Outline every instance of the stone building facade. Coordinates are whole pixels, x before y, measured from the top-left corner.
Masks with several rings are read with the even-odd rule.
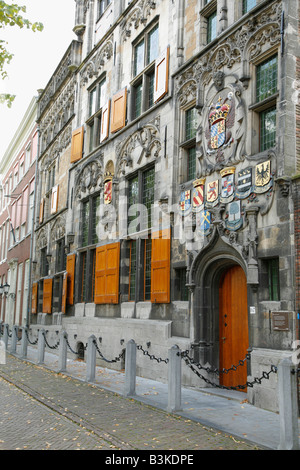
[[[214,374],[201,381],[188,367],[183,370],[183,384],[204,387],[215,383],[227,387],[242,385],[279,362],[291,349],[296,337],[294,206],[291,187],[292,177],[299,172],[296,150],[296,114],[298,38],[298,2],[294,0],[209,0],[121,0],[77,0],[74,31],[77,35],[39,99],[40,149],[38,163],[37,215],[34,241],[35,263],[31,324],[44,324],[55,335],[58,326],[68,332],[74,348],[82,349],[91,333],[99,339],[105,357],[116,357],[126,341],[133,339],[151,354],[164,359],[175,343],[183,350],[189,350],[196,362],[223,370],[243,362],[250,350],[252,358],[229,374]],[[252,403],[277,409],[275,378],[262,385],[243,389]],[[137,374],[166,381],[167,365],[150,363],[147,355],[138,356]]]
[[[30,288],[32,239],[31,237],[33,224],[35,188],[35,169],[38,150],[38,134],[36,122],[37,114],[37,99],[33,98],[27,109],[25,114],[19,125],[11,142],[1,160],[0,169],[1,178],[0,195],[0,274],[1,294],[0,299],[1,313],[0,318],[3,323],[22,326],[28,325],[31,306]]]

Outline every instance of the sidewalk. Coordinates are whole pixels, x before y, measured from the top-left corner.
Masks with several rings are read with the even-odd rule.
[[[241,392],[208,388],[194,390],[182,387],[182,410],[172,414],[178,415],[239,438],[268,449],[277,449],[280,439],[280,429],[279,414],[258,408],[245,402],[245,394]],[[168,398],[168,385],[153,380],[137,377],[136,382],[136,394],[133,399],[162,410],[167,410]],[[96,378],[94,384],[102,389],[111,391],[123,396],[124,384],[124,373],[96,366]],[[84,361],[67,359],[67,371],[63,374],[85,382],[86,370],[86,365]],[[45,350],[45,360],[42,366],[56,372],[58,368],[58,355]],[[37,360],[37,351],[36,347],[28,346],[27,361],[36,364]],[[19,357],[18,350],[15,357]],[[300,429],[300,418],[299,420],[299,431]]]

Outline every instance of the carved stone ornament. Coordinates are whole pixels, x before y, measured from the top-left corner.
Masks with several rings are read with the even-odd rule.
[[[156,8],[156,0],[140,0],[130,11],[128,15],[124,20],[121,25],[121,35],[122,41],[126,41],[131,35],[131,31],[133,27],[136,29],[138,28],[140,24],[145,25],[149,16],[151,15],[151,11]]]
[[[56,218],[54,222],[51,226],[50,232],[51,234],[51,241],[52,243],[56,243],[56,242],[64,237],[65,237],[66,219],[62,216],[60,216]]]
[[[118,177],[126,172],[126,167],[132,167],[133,163],[139,165],[140,165],[144,157],[147,159],[151,157],[157,158],[159,156],[161,149],[161,145],[159,129],[160,120],[157,116],[154,121],[147,123],[142,129],[138,130],[131,135],[121,144],[116,149],[117,158],[116,169],[116,174]]]
[[[104,44],[100,47],[96,54],[90,59],[84,67],[80,74],[80,86],[82,86],[92,79],[98,76],[101,70],[105,64],[105,61],[108,61],[113,55],[113,48],[114,40],[112,36],[106,40]]]
[[[244,148],[246,133],[246,111],[243,102],[241,98],[242,86],[237,83],[231,83],[224,88],[221,92],[215,93],[215,87],[213,86],[208,93],[202,115],[202,123],[199,129],[199,153],[198,155],[201,167],[200,176],[206,176],[227,166],[238,163],[245,160]]]
[[[47,238],[47,234],[45,229],[44,227],[38,232],[36,246],[37,250],[39,250],[43,248],[47,247],[47,242],[48,244]]]
[[[103,179],[103,154],[101,154],[100,159],[95,157],[90,161],[83,167],[78,168],[75,178],[75,198],[79,199],[92,193],[99,189]]]

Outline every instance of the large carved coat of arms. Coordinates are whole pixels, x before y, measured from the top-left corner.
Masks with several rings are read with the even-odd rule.
[[[202,115],[202,124],[199,137],[200,141],[200,146],[199,159],[201,167],[201,176],[209,175],[215,171],[219,171],[230,164],[235,164],[245,159],[244,153],[245,131],[246,117],[242,99],[241,98],[241,88],[236,82],[220,90],[217,94],[212,90],[209,92],[204,104]]]

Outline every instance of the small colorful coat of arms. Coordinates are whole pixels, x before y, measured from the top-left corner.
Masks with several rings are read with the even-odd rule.
[[[233,200],[234,196],[234,177],[235,169],[236,168],[232,167],[231,168],[227,168],[223,170],[220,172],[222,177],[221,190],[221,194],[220,201],[225,203],[230,202]]]
[[[200,224],[199,229],[200,233],[206,235],[209,233],[211,222],[211,214],[210,212],[206,210],[202,210],[200,214]]]
[[[236,196],[241,199],[244,199],[248,197],[251,193],[253,189],[252,186],[252,168],[249,167],[240,171],[238,174]]]
[[[243,220],[241,212],[241,203],[240,199],[235,201],[231,202],[228,207],[228,218],[226,222],[226,228],[229,230],[233,231],[237,230],[242,226],[243,222]]]
[[[180,204],[182,212],[185,213],[191,208],[191,192],[190,190],[186,190],[186,191],[181,192],[181,200]]]
[[[218,203],[219,191],[219,184],[218,180],[215,180],[215,181],[208,183],[206,189],[206,202],[210,207],[215,205]]]
[[[254,192],[257,193],[261,193],[259,194],[266,192],[272,187],[273,183],[273,181],[271,177],[271,163],[270,161],[266,161],[264,162],[256,165],[255,172],[255,185]]]
[[[104,182],[104,204],[110,204],[112,200],[112,179],[110,179]]]
[[[193,212],[198,212],[203,209],[204,199],[204,187],[205,179],[200,179],[202,180],[195,180],[193,184],[194,187],[192,193],[192,204]]]

